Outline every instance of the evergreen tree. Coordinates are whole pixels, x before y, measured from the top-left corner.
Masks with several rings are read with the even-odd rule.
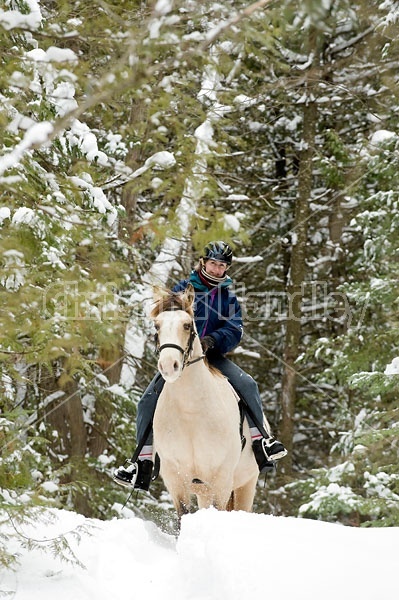
[[[17,452],[11,452],[0,473],[3,488],[28,488],[33,495],[49,479],[59,486],[50,496],[87,514],[106,515],[122,496],[109,481],[113,467],[132,451],[136,402],[156,367],[145,310],[152,282],[171,285],[192,266],[206,240],[222,238],[232,244],[237,260],[232,272],[245,314],[245,336],[235,359],[258,380],[267,414],[276,432],[279,424],[290,453],[283,479],[306,477],[309,467],[321,467],[320,477],[329,480],[324,467],[340,460],[329,452],[339,430],[356,431],[343,437],[345,454],[360,444],[382,448],[374,472],[358,452],[354,478],[389,473],[388,485],[394,494],[394,451],[387,451],[395,425],[394,380],[382,373],[396,353],[394,293],[396,265],[394,206],[396,140],[392,138],[370,150],[369,136],[378,129],[396,129],[396,70],[395,3],[297,1],[244,3],[138,2],[102,3],[100,8],[68,0],[42,5],[9,0],[0,29],[3,52],[0,171],[0,290],[2,411],[6,415],[0,429],[8,444],[10,427],[21,426]],[[289,514],[305,503],[315,490],[306,478],[293,507],[283,502],[279,479],[268,503]],[[377,512],[362,507],[362,515],[378,520]],[[376,394],[387,399],[375,410]],[[364,385],[372,392],[365,407]],[[356,426],[361,422],[373,427],[366,431]],[[263,507],[263,490],[257,505]]]

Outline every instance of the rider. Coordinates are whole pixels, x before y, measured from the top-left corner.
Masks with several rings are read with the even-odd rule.
[[[190,282],[195,290],[195,322],[203,350],[210,364],[217,368],[225,375],[244,403],[244,409],[249,424],[253,449],[260,473],[274,469],[274,462],[288,453],[282,443],[270,436],[264,425],[265,421],[258,387],[253,378],[225,356],[239,344],[243,331],[240,305],[236,296],[229,288],[233,281],[226,274],[232,262],[233,254],[229,245],[222,241],[212,241],[207,244],[198,264],[188,279],[182,280],[173,288],[173,292],[183,291]],[[158,398],[163,388],[164,381],[159,372],[150,383],[139,402],[137,410],[137,441],[139,454],[136,460],[129,461],[114,471],[114,480],[121,485],[137,489],[148,490],[153,469],[153,449],[152,422]]]

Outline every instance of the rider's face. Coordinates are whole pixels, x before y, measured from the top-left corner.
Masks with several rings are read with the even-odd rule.
[[[226,262],[221,261],[217,261],[212,259],[208,259],[205,263],[205,271],[210,275],[216,277],[223,277],[226,272],[228,266]]]

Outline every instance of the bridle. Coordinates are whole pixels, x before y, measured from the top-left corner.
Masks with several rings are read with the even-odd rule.
[[[194,325],[194,321],[192,320],[190,328],[189,338],[185,349],[180,346],[176,344],[171,343],[167,343],[159,345],[158,333],[155,334],[155,338],[156,348],[159,354],[163,349],[167,348],[171,348],[179,350],[183,356],[183,369],[187,366],[189,366],[205,358],[205,353],[195,359],[189,361],[189,358],[192,352],[193,348],[194,341],[198,334],[195,329]]]

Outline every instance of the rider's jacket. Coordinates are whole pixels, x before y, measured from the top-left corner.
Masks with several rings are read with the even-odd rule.
[[[195,291],[195,304],[194,308],[195,322],[199,336],[211,335],[215,342],[215,347],[210,352],[220,354],[225,354],[235,348],[240,341],[243,331],[241,309],[240,305],[236,296],[229,288],[232,284],[232,280],[227,277],[225,281],[210,290],[201,280],[197,271],[193,270],[189,278],[182,280],[173,287],[172,291],[175,292],[183,291],[190,282],[193,286]]]

